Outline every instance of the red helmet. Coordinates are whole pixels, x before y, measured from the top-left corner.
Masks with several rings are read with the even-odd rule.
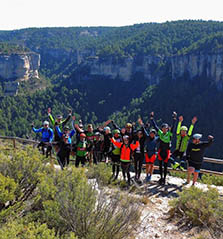
[[[86,137],[86,136],[83,132],[82,134],[81,132],[80,137]]]

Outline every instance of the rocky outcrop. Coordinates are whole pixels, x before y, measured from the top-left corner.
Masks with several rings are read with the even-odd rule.
[[[191,79],[198,77],[207,76],[205,77],[212,79],[215,83],[219,84],[218,85],[223,83],[223,53],[218,52],[220,53],[208,54],[196,54],[185,55],[173,57],[171,59],[171,67],[172,77],[173,79],[181,77],[186,74],[188,74]]]
[[[223,53],[219,53],[207,54],[192,54],[175,56],[171,57],[157,56],[148,55],[150,56],[131,57],[127,57],[123,58],[117,60],[112,57],[101,58],[96,56],[91,56],[87,58],[81,60],[79,67],[87,67],[88,69],[87,74],[85,70],[85,75],[80,77],[84,79],[89,79],[93,76],[102,76],[106,78],[114,79],[118,78],[124,81],[129,81],[137,74],[142,77],[150,83],[148,84],[157,84],[160,80],[167,72],[171,74],[173,79],[180,78],[186,76],[187,78],[192,80],[196,78],[205,77],[209,78],[219,86],[223,86]],[[80,71],[82,75],[84,71]]]
[[[96,57],[91,56],[81,63],[79,67],[88,67],[88,76],[103,76],[106,78],[114,79],[118,78],[124,81],[130,81],[135,75],[140,73],[140,76],[147,80],[152,84],[155,84],[159,82],[160,77],[163,72],[159,71],[163,63],[164,58],[160,56],[144,56],[135,58],[131,57],[124,57],[118,60],[113,57],[102,58],[95,56]]]
[[[40,64],[40,55],[35,53],[25,53],[23,54],[14,54],[8,55],[0,54],[0,76],[3,80],[12,81],[22,81],[30,79],[32,77],[39,78],[38,71]]]

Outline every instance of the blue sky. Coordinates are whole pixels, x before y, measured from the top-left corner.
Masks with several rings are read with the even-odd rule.
[[[5,0],[1,2],[0,26],[0,30],[10,30],[31,27],[80,26],[122,26],[148,22],[162,22],[176,20],[193,19],[212,20],[223,21],[223,15],[222,10],[223,2],[220,0],[205,1],[205,0],[139,0],[113,0],[111,1],[105,0],[26,0]]]

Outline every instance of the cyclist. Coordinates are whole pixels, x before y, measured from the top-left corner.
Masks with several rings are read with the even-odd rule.
[[[164,185],[165,185],[166,181],[167,171],[168,161],[170,158],[170,152],[171,142],[173,134],[174,129],[176,122],[177,113],[175,112],[172,113],[173,122],[171,127],[169,127],[167,123],[163,123],[161,127],[161,129],[158,127],[154,120],[154,112],[152,112],[150,113],[150,117],[152,124],[152,125],[156,130],[158,134],[159,138],[158,158],[159,162],[160,177],[159,184]],[[163,170],[163,163],[164,165],[164,173]]]
[[[200,169],[202,165],[203,160],[203,156],[206,148],[210,146],[213,143],[214,137],[210,135],[208,137],[208,141],[202,142],[201,139],[202,138],[202,134],[195,134],[194,133],[193,138],[191,143],[189,143],[186,153],[186,155],[188,162],[188,168],[187,183],[189,184],[190,182],[191,174],[193,174],[193,184],[194,186],[197,180]]]
[[[193,131],[194,126],[197,121],[197,117],[193,117],[192,122],[189,128],[189,131],[188,128],[185,126],[181,126],[183,121],[183,116],[180,116],[179,119],[179,123],[178,121],[176,136],[177,136],[176,147],[173,153],[172,152],[172,157],[174,161],[173,165],[171,166],[175,169],[179,168],[178,167],[182,170],[184,169],[185,159],[184,155],[186,152],[187,146]],[[180,163],[176,162],[177,157],[178,159],[179,157]]]
[[[50,127],[49,129],[49,123],[48,121],[44,121],[43,123],[43,127],[42,127],[38,129],[34,128],[34,124],[32,122],[32,128],[33,132],[38,133],[42,133],[41,141],[40,142],[37,147],[40,148],[41,146],[43,154],[45,154],[45,149],[46,151],[46,157],[51,156],[52,145],[51,144],[53,140],[53,131]]]

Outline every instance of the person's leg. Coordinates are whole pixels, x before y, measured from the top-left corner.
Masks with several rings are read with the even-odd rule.
[[[128,184],[129,186],[131,182],[130,171],[130,163],[126,163],[126,171],[128,180]]]
[[[140,180],[141,173],[142,169],[142,166],[144,158],[144,153],[140,153],[140,155],[138,163],[138,180]]]
[[[167,183],[166,182],[167,171],[168,163],[166,162],[164,162],[164,173],[163,184]]]
[[[138,162],[139,158],[138,157],[138,153],[135,153],[134,156],[134,162],[135,176],[136,181],[138,178]]]
[[[118,162],[116,165],[116,170],[115,181],[117,179],[119,174],[120,168],[120,164]]]
[[[149,166],[149,168],[150,180],[153,173],[154,167],[154,163],[156,159],[156,154],[155,154],[151,156]]]
[[[71,147],[72,146],[68,145],[66,147],[66,165],[68,166],[70,161],[70,157]]]
[[[154,164],[152,163],[148,165],[150,166],[149,171],[150,176],[152,176],[154,168]]]
[[[121,162],[122,173],[123,175],[123,179],[126,180],[126,177],[125,166],[124,162]]]
[[[114,162],[115,160],[115,167],[116,171],[115,180],[118,178],[120,167],[120,155],[115,155]]]
[[[196,185],[195,184],[197,181],[199,172],[198,172],[195,170],[193,177],[193,181],[192,185]]]
[[[146,151],[145,156],[146,170],[146,179],[145,177],[146,181],[148,181],[149,171],[150,168],[149,163],[149,159],[148,154]]]
[[[95,151],[93,151],[93,164],[97,164],[97,152]]]
[[[164,173],[163,184],[167,183],[166,182],[166,179],[168,166],[168,162],[170,158],[170,153],[171,155],[170,150],[166,150],[166,153],[164,163]]]
[[[83,168],[85,165],[86,159],[87,158],[83,156],[83,157],[80,158],[81,164]]]
[[[77,167],[78,169],[79,165],[80,161],[81,161],[79,156],[76,156],[75,167]]]
[[[159,160],[159,166],[160,178],[159,183],[161,183],[163,179],[163,166],[162,168],[163,161],[161,160]]]
[[[161,153],[160,149],[158,153],[159,165],[160,178],[159,183],[161,184],[163,180],[163,170],[162,166],[163,162],[163,158],[161,154]]]
[[[187,172],[187,182],[189,185],[191,177],[192,173],[194,173],[194,168],[189,166]]]

